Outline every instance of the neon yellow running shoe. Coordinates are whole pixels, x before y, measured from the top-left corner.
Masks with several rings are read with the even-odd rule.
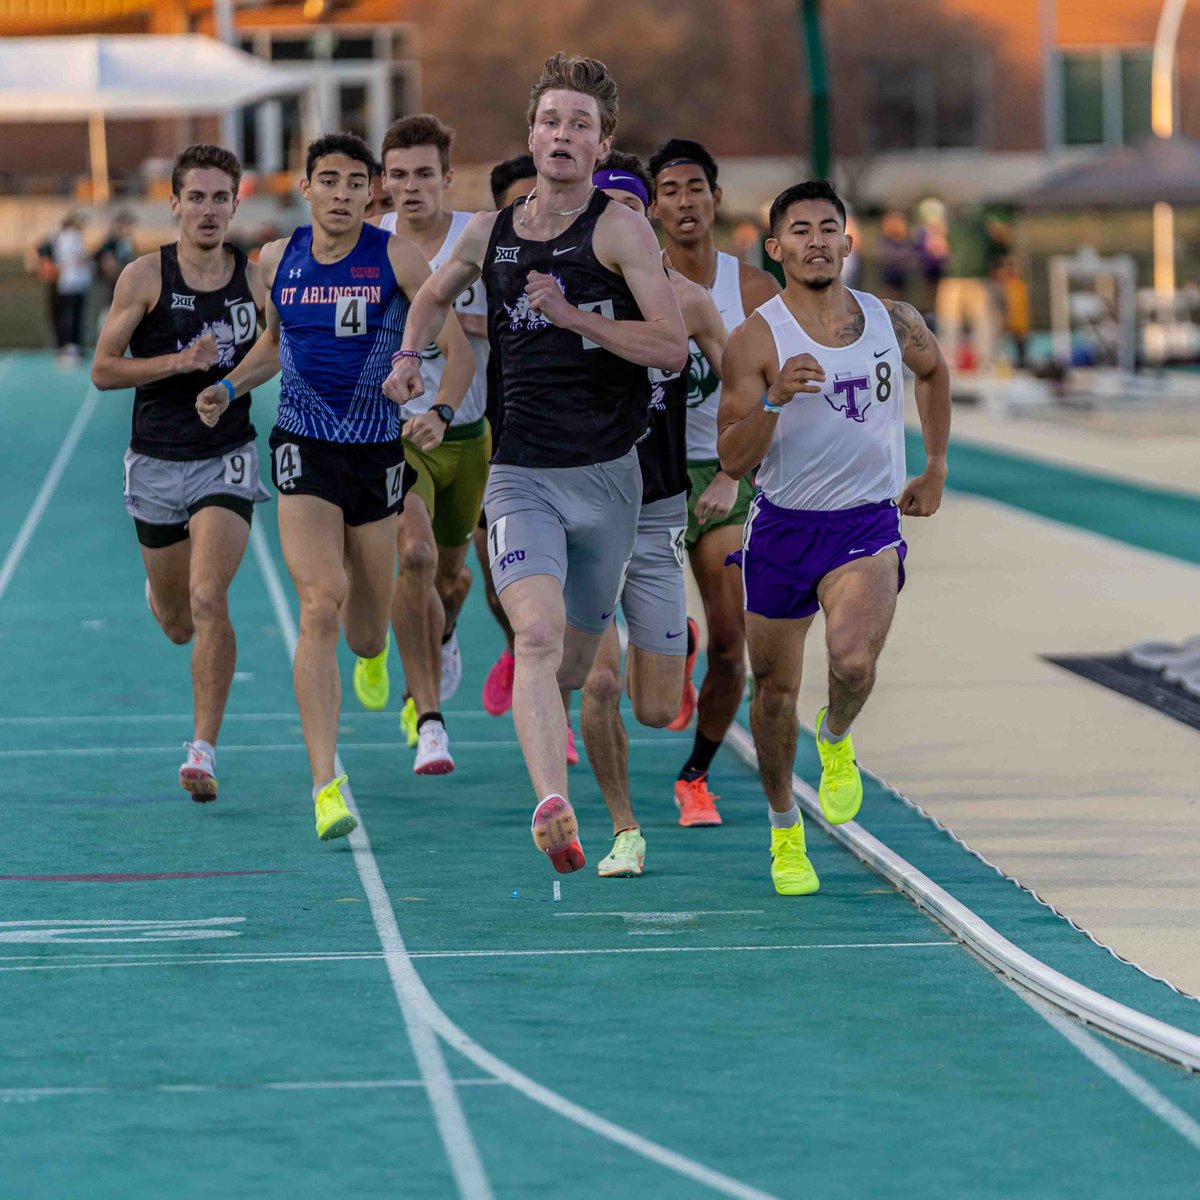
[[[821,708],[816,717],[816,742],[823,769],[820,782],[818,797],[824,815],[831,824],[840,824],[852,820],[859,810],[863,796],[862,780],[856,761],[852,739],[848,732],[840,743],[830,744],[823,741],[820,732],[827,708]]]
[[[417,725],[419,717],[414,700],[410,695],[406,701],[401,713],[400,720],[401,731],[406,735],[408,748],[413,748],[417,747],[419,740]]]
[[[329,840],[349,835],[358,825],[356,818],[348,809],[341,794],[340,786],[347,781],[347,775],[342,775],[334,779],[318,791],[315,801],[316,831],[320,840]]]
[[[384,649],[376,656],[370,659],[356,658],[353,676],[353,684],[356,696],[365,709],[378,712],[386,707],[389,697],[388,654],[390,647],[390,633],[385,640]]]
[[[781,895],[805,895],[815,893],[819,888],[819,879],[807,855],[805,837],[801,818],[793,827],[782,829],[772,827],[771,832],[772,877],[776,892]]]
[[[642,875],[646,846],[646,842],[639,828],[624,829],[615,835],[612,850],[598,865],[597,872],[600,877],[634,877]]]

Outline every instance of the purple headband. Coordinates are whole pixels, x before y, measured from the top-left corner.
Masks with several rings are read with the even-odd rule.
[[[642,180],[630,172],[617,169],[601,169],[594,173],[592,179],[593,185],[600,190],[618,190],[627,192],[638,197],[647,209],[651,205],[648,191]]]

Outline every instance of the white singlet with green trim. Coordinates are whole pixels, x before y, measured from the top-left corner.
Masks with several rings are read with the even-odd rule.
[[[690,356],[687,425],[687,455],[689,462],[717,460],[717,412],[721,395],[721,382],[714,374],[695,341],[689,343]],[[739,259],[727,253],[718,251],[716,276],[710,290],[727,330],[731,332],[746,320],[741,296]]]
[[[475,375],[455,419],[456,428],[470,424],[484,416],[486,406],[487,368],[490,350],[487,338],[467,337],[476,361]],[[444,371],[445,361],[436,344],[432,343],[422,351],[421,370],[425,391],[422,396],[402,406],[402,417],[406,419],[427,411],[435,401]],[[429,263],[431,272],[436,270],[445,262],[473,213],[452,212],[450,227],[442,245]],[[455,302],[454,309],[457,313],[487,317],[486,291],[481,279],[467,289]],[[391,233],[397,233],[397,213],[389,212],[380,220],[380,228]]]

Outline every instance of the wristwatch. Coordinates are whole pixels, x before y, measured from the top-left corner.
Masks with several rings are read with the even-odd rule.
[[[448,427],[453,422],[455,415],[455,411],[450,405],[443,403],[431,405],[430,411],[440,417]]]

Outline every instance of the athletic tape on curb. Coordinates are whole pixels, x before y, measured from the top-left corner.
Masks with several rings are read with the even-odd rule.
[[[1080,1020],[1137,1047],[1194,1071],[1200,1071],[1200,1037],[1122,1004],[1077,982],[1023,951],[898,854],[853,821],[834,826],[824,819],[815,790],[793,773],[791,789],[799,807],[828,834],[925,910],[998,972]],[[750,732],[736,722],[725,737],[738,756],[757,771],[757,758]]]

